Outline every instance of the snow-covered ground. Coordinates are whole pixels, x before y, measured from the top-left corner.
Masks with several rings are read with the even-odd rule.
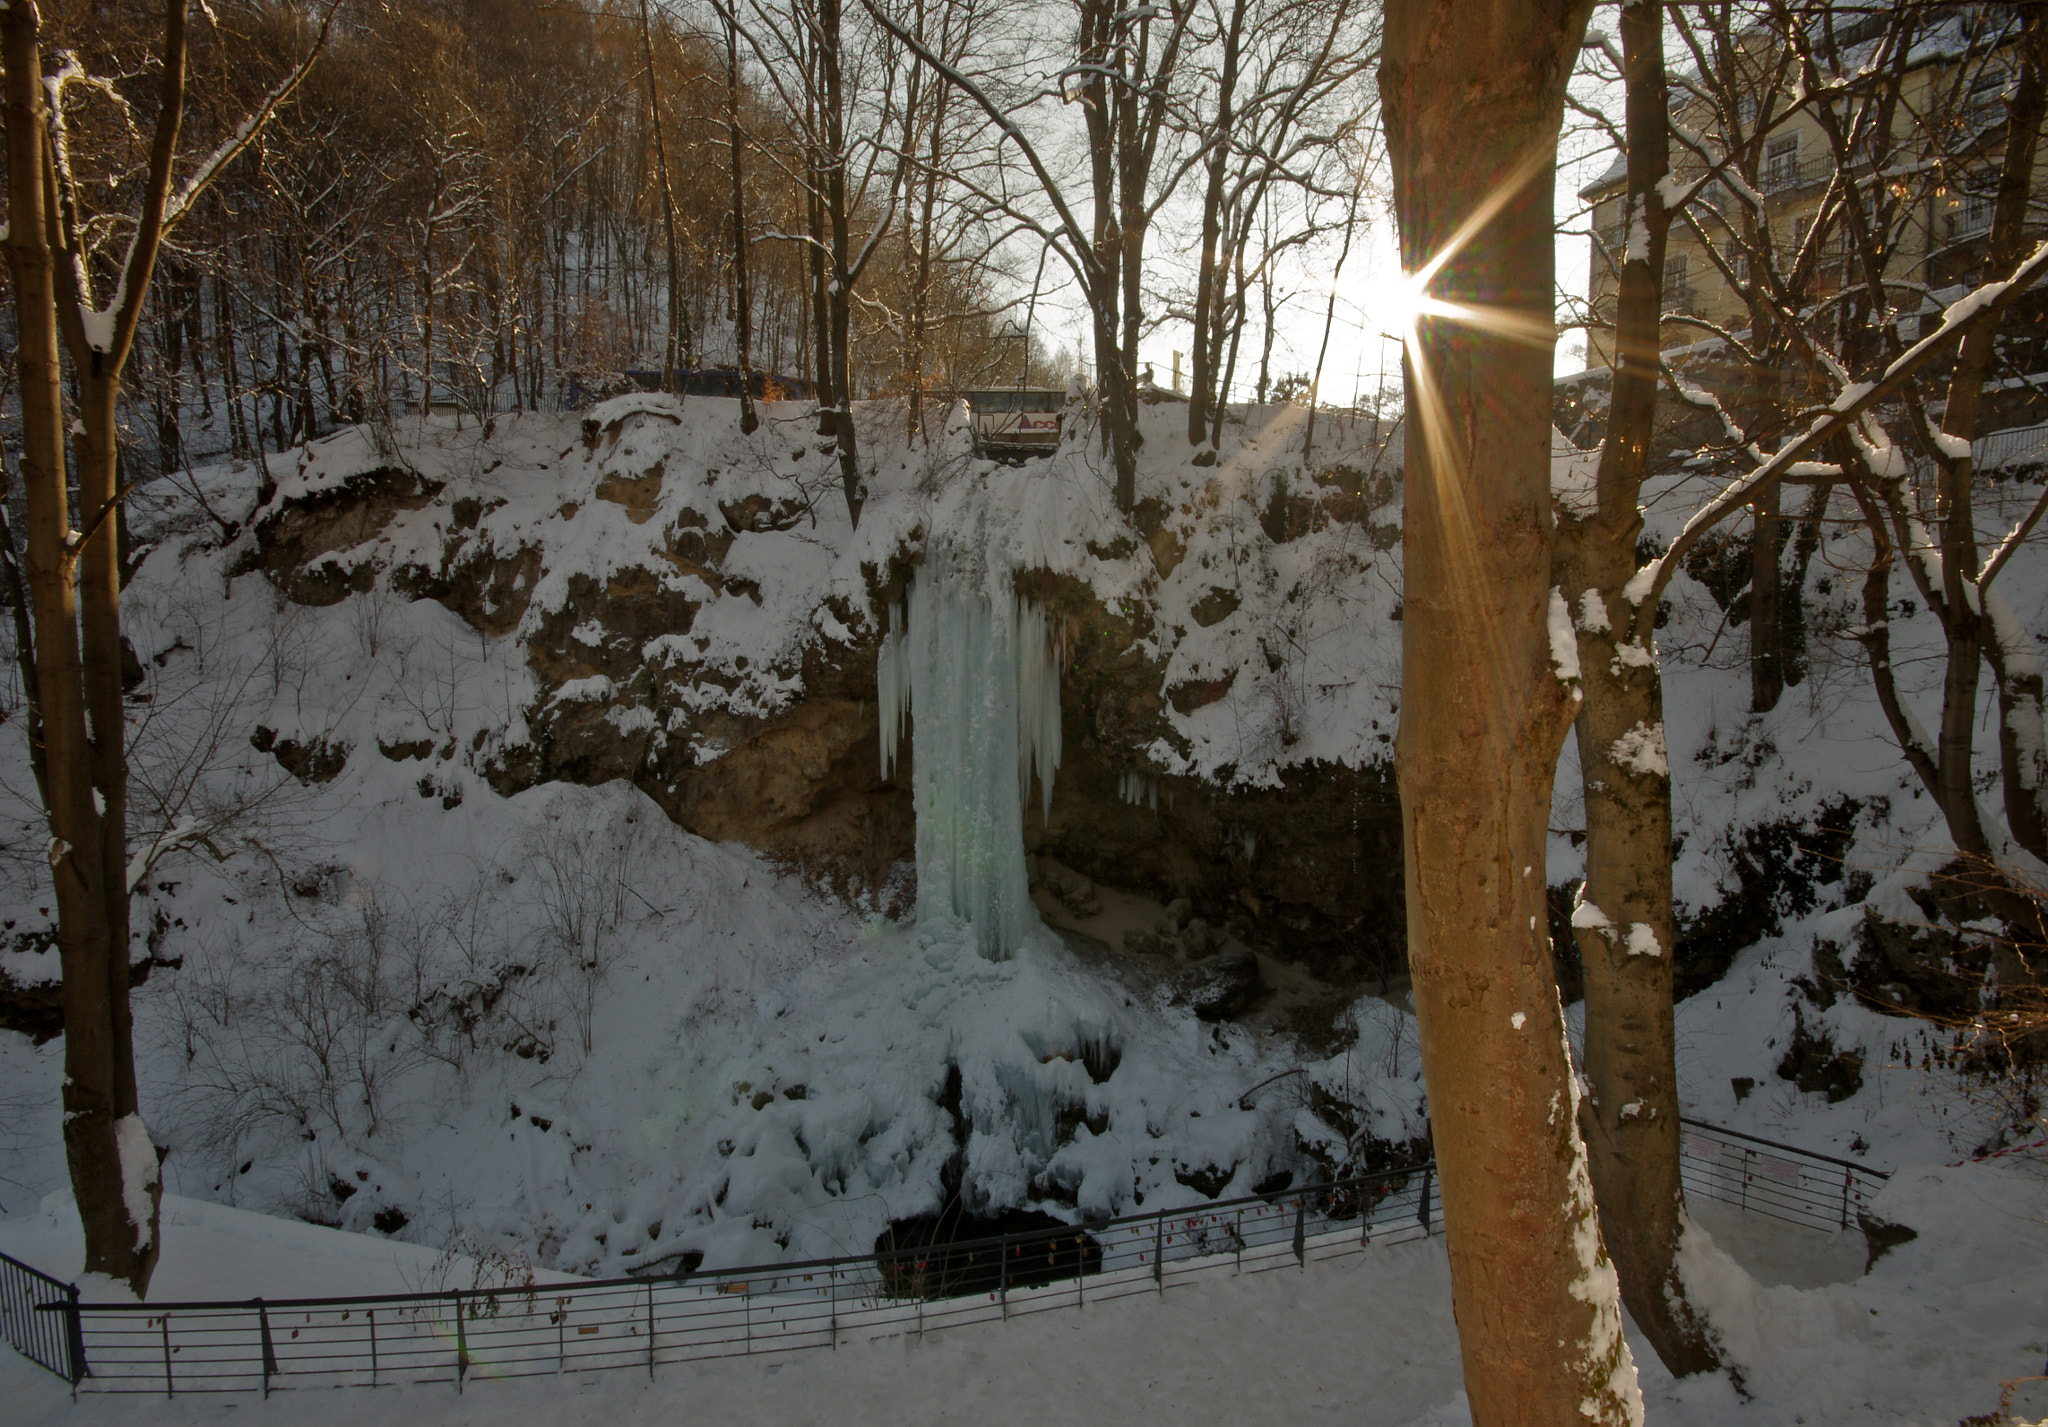
[[[12,1354],[0,1355],[0,1385],[15,1423],[201,1422],[522,1424],[699,1420],[902,1422],[1330,1421],[1448,1427],[1466,1423],[1442,1242],[1436,1239],[1255,1274],[1207,1273],[1166,1292],[1012,1319],[792,1354],[663,1368],[652,1383],[635,1371],[502,1381],[474,1375],[459,1398],[449,1385],[279,1392],[270,1397],[83,1397],[75,1408],[62,1382]],[[1720,1377],[1674,1384],[1635,1339],[1651,1421],[1687,1427],[1893,1423],[1940,1427],[1998,1406],[2001,1383],[2040,1373],[2048,1321],[2048,1281],[2037,1269],[2048,1242],[2048,1186],[2033,1167],[1997,1163],[1903,1171],[1872,1207],[1919,1232],[1863,1276],[1861,1235],[1821,1235],[1710,1205],[1703,1215],[1741,1255],[1744,1273],[1704,1247],[1699,1273],[1748,1396]],[[234,1211],[179,1204],[168,1217],[162,1292],[243,1297],[288,1280],[310,1261],[334,1282],[403,1292],[433,1268],[422,1251]],[[11,1252],[50,1244],[35,1224],[0,1224],[0,1247]],[[2037,1382],[2014,1394],[2015,1411],[2030,1418],[2048,1402]]]
[[[565,701],[608,699],[621,732],[647,714],[595,672],[543,694],[526,642],[583,576],[659,564],[670,516],[756,498],[797,501],[803,519],[736,537],[721,590],[684,571],[668,577],[698,605],[688,653],[652,640],[644,661],[691,671],[668,746],[716,760],[718,719],[779,710],[801,695],[805,655],[881,628],[866,572],[942,536],[994,584],[1026,566],[1086,580],[1104,602],[1142,602],[1165,683],[1235,680],[1143,752],[1148,774],[1271,785],[1291,762],[1384,759],[1398,711],[1399,496],[1374,473],[1343,520],[1286,529],[1289,500],[1327,497],[1316,470],[1377,459],[1360,431],[1320,426],[1313,470],[1287,409],[1249,413],[1211,469],[1187,466],[1173,405],[1152,409],[1139,494],[1158,500],[1176,565],[1162,578],[1144,548],[1119,554],[1100,455],[1081,445],[1018,469],[971,461],[953,431],[927,455],[873,421],[874,479],[858,534],[848,528],[830,462],[789,412],[742,442],[725,403],[629,399],[609,412],[617,438],[587,446],[574,419],[507,418],[487,438],[419,429],[407,459],[446,490],[335,555],[370,588],[318,608],[284,601],[189,496],[161,489],[126,613],[151,701],[138,709],[137,770],[165,838],[136,903],[160,965],[135,997],[146,1114],[180,1205],[166,1223],[165,1293],[203,1230],[210,1266],[273,1263],[294,1223],[250,1233],[218,1206],[243,1206],[358,1231],[331,1271],[342,1283],[457,1246],[566,1272],[614,1274],[702,1253],[709,1266],[864,1251],[887,1221],[937,1208],[948,1162],[988,1202],[1092,1215],[1202,1202],[1195,1180],[1239,1194],[1328,1134],[1308,1086],[1351,1105],[1364,1131],[1399,1142],[1424,1124],[1412,1020],[1394,999],[1360,998],[1356,1044],[1333,1058],[1237,1025],[1210,1026],[1148,987],[1030,927],[1013,960],[986,962],[957,924],[910,925],[827,899],[753,851],[684,834],[631,785],[546,785],[501,798],[487,775]],[[1702,1211],[1761,1283],[1722,1274],[1717,1287],[1754,1402],[1721,1385],[1662,1385],[1639,1347],[1657,1421],[1948,1421],[1995,1406],[1998,1382],[2041,1367],[2041,1191],[2033,1161],[1938,1169],[2012,1136],[2013,1105],[1939,1066],[1940,1033],[1815,987],[1815,945],[1853,946],[1865,894],[1895,918],[1922,916],[1905,894],[1936,856],[1942,831],[1885,731],[1851,641],[1853,538],[1834,532],[1810,573],[1808,669],[1772,715],[1748,716],[1743,633],[1689,574],[1675,580],[1664,648],[1683,907],[1698,913],[1734,890],[1744,831],[1854,804],[1839,861],[1775,907],[1781,925],[1679,1009],[1681,1091],[1690,1115],[1902,1171],[1880,1208],[1921,1233],[1854,1282],[1817,1287],[1860,1265],[1854,1244],[1804,1250]],[[1221,1421],[1330,1413],[1368,1422],[1458,1421],[1456,1351],[1439,1248],[1419,1246],[1082,1313],[634,1383],[479,1385],[469,1396],[392,1389],[372,1399],[393,1420],[743,1412],[775,1419],[1181,1415]],[[68,1274],[41,1201],[64,1183],[56,1107],[61,1047],[0,1033],[0,1239]],[[0,724],[2,966],[19,982],[45,979],[53,959],[19,719]],[[440,562],[463,498],[473,550],[542,550],[525,613],[500,636],[391,589],[391,570]],[[278,466],[282,499],[331,492],[381,459],[353,432]],[[1795,1034],[1822,1035],[1860,1061],[1862,1089],[1836,1102],[1776,1074]],[[1893,631],[1911,697],[1938,682],[1927,616],[1900,610]],[[2023,550],[2005,590],[2037,638],[2048,631],[2048,562]],[[222,464],[197,473],[214,511],[245,519],[258,473]],[[1550,882],[1577,874],[1569,745],[1554,824]],[[1668,539],[1706,478],[1687,474],[1653,493],[1648,530]],[[269,748],[354,749],[331,782],[300,783]],[[289,1420],[367,1411],[354,1393],[236,1407]],[[0,1379],[37,1421],[63,1396],[8,1357]],[[221,1407],[158,1402],[83,1406],[84,1417],[220,1415]],[[1987,539],[2039,486],[2014,480],[1982,501]],[[1206,624],[1193,611],[1226,587],[1238,604]],[[1302,1069],[1242,1109],[1245,1088]]]

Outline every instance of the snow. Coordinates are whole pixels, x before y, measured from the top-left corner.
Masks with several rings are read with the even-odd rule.
[[[155,1215],[154,1197],[160,1184],[157,1153],[140,1115],[132,1112],[116,1120],[115,1128],[116,1147],[121,1170],[122,1201],[129,1223],[134,1227],[137,1253],[146,1252],[153,1243],[152,1224]]]
[[[1612,626],[1609,620],[1605,604],[1598,590],[1590,588],[1581,594],[1579,609],[1579,630],[1585,634],[1594,635],[1611,632]]]
[[[1630,925],[1625,951],[1631,956],[1661,956],[1663,951],[1653,929],[1645,923],[1635,922]]]
[[[1554,501],[1573,518],[1584,519],[1596,514],[1598,507],[1597,473],[1600,459],[1599,450],[1581,451],[1560,431],[1553,426],[1551,434],[1551,490]]]
[[[1331,1060],[1233,1025],[1210,1029],[1089,951],[1027,927],[1010,961],[990,962],[958,923],[901,924],[818,896],[760,856],[682,834],[627,783],[496,794],[481,770],[488,754],[545,736],[527,644],[567,604],[570,580],[665,568],[658,542],[680,513],[836,487],[794,403],[742,441],[724,404],[641,397],[608,408],[609,434],[583,452],[574,420],[502,417],[487,444],[426,422],[404,437],[407,461],[444,491],[335,560],[376,570],[375,596],[317,609],[281,603],[172,507],[125,600],[127,625],[156,696],[136,754],[141,772],[185,768],[166,749],[217,748],[188,772],[194,800],[138,814],[138,930],[163,917],[162,969],[135,993],[144,1113],[168,1153],[162,1293],[196,1252],[225,1293],[280,1292],[253,1270],[303,1259],[302,1280],[379,1285],[459,1242],[527,1256],[540,1272],[617,1273],[699,1251],[714,1265],[860,1250],[889,1219],[936,1208],[956,1148],[968,1197],[1076,1216],[1201,1201],[1175,1171],[1213,1168],[1239,1193],[1293,1155],[1302,1106],[1272,1090],[1237,1110],[1244,1088],[1293,1068],[1360,1105],[1370,1134],[1401,1140],[1425,1123],[1408,1012],[1370,995],[1352,1009],[1359,1044]],[[1743,831],[1856,800],[1838,873],[1678,1012],[1684,1113],[1935,1179],[1888,1211],[1922,1230],[1865,1280],[1855,1233],[1802,1257],[1699,1204],[1698,1220],[1743,1260],[1750,1405],[1721,1381],[1672,1385],[1635,1343],[1652,1419],[1687,1424],[1948,1421],[1995,1406],[1998,1382],[2040,1367],[2032,1163],[1930,1170],[2002,1140],[1993,1098],[1922,1060],[1936,1048],[1926,1027],[1809,994],[1818,945],[1852,958],[1863,916],[1842,883],[1863,875],[1888,916],[1924,918],[1907,893],[1942,859],[1939,820],[1894,755],[1851,634],[1861,605],[1838,581],[1863,548],[1833,528],[1810,577],[1806,674],[1771,714],[1751,717],[1739,658],[1700,663],[1724,612],[1683,568],[1669,582],[1662,760],[1672,770],[1680,927],[1739,892]],[[733,538],[730,571],[760,580],[759,601],[678,570],[664,587],[700,606],[689,630],[649,640],[643,655],[691,681],[656,734],[708,760],[732,746],[717,718],[785,706],[805,693],[805,663],[892,627],[861,569],[922,558],[909,598],[950,558],[966,573],[952,617],[977,640],[1050,651],[1001,573],[1047,571],[1148,611],[1144,651],[1167,684],[1236,680],[1216,703],[1161,713],[1172,732],[1115,773],[1126,796],[1163,806],[1179,778],[1271,785],[1296,762],[1376,763],[1398,716],[1399,500],[1361,426],[1318,430],[1318,469],[1302,467],[1298,418],[1271,407],[1226,424],[1215,468],[1187,468],[1170,408],[1150,409],[1139,491],[1165,510],[1158,549],[1103,555],[1120,533],[1100,455],[1083,441],[1024,467],[994,467],[941,440],[925,457],[882,429],[860,531],[831,499]],[[791,1360],[680,1370],[655,1382],[388,1390],[369,1400],[381,1419],[672,1418],[679,1412],[920,1420],[972,1399],[990,1417],[1268,1416],[1319,1402],[1364,1421],[1463,1420],[1441,1250],[1421,1244],[1345,1265],[1167,1292],[1164,1298]],[[0,1250],[62,1178],[59,1046],[0,1036]],[[390,569],[441,560],[449,502],[468,495],[486,507],[466,549],[540,552],[534,602],[512,633],[486,639],[438,605],[393,591]],[[385,972],[423,977],[432,1037],[418,1033],[410,988],[357,1026],[361,1064],[322,1105],[291,1042],[294,985],[339,991],[380,944]],[[0,870],[12,930],[0,967],[22,985],[49,979],[47,878],[33,857]],[[1796,1020],[1862,1061],[1866,1088],[1836,1104],[1775,1074]],[[2013,649],[2040,638],[2048,570],[2023,541],[1985,611]],[[1936,707],[1940,632],[1926,610],[1897,607],[1890,622],[1909,717]],[[371,443],[349,432],[274,466],[284,489],[331,490],[378,465]],[[329,737],[353,750],[332,783],[301,786],[246,743],[256,722],[302,743]],[[1264,512],[1334,499],[1322,460],[1368,472],[1354,515],[1275,540]],[[1645,535],[1663,544],[1719,483],[1701,469],[1645,491]],[[1561,889],[1583,866],[1575,768],[1561,769],[1547,884]],[[1981,493],[1989,549],[2041,492],[2025,473]],[[1014,713],[987,726],[993,794],[1025,754],[1023,673]],[[359,1280],[306,1244],[268,1254],[255,1231],[318,1235],[376,1260]],[[196,473],[220,510],[243,517],[257,473],[218,465]],[[665,472],[644,523],[596,489],[661,463]],[[295,1422],[365,1410],[346,1394],[241,1403]],[[17,720],[0,728],[16,829],[34,824]],[[68,1411],[61,1383],[5,1377],[32,1423]],[[1926,1220],[1942,1217],[2005,1248],[1948,1262]],[[81,1417],[206,1415],[184,1400],[84,1404]],[[615,722],[646,726],[629,689],[569,680],[561,692],[609,701]],[[1586,591],[1557,592],[1550,631],[1592,634]],[[580,897],[593,977],[561,953]],[[1082,1048],[1108,1042],[1123,1061],[1096,1084]],[[1210,626],[1191,612],[1219,589],[1239,602]],[[940,1103],[956,1069],[966,1144]],[[1621,934],[1601,909],[1581,903],[1572,922]],[[470,1037],[454,1007],[496,1006]],[[383,1209],[410,1216],[394,1237],[371,1227]],[[244,1225],[209,1239],[195,1214]],[[378,752],[423,741],[422,759]]]
[[[1611,930],[1615,924],[1599,907],[1584,897],[1582,886],[1575,902],[1569,922],[1575,928],[1585,930]]]
[[[82,1397],[74,1408],[64,1383],[11,1352],[0,1352],[0,1390],[21,1427],[263,1419],[288,1427],[364,1421],[527,1427],[605,1419],[631,1425],[676,1419],[925,1423],[954,1420],[970,1405],[976,1421],[1114,1423],[1135,1420],[1258,1421],[1305,1413],[1400,1427],[1467,1423],[1441,1238],[1256,1274],[1209,1273],[1163,1293],[875,1341],[846,1340],[836,1351],[663,1367],[652,1382],[634,1371],[500,1381],[473,1374],[460,1398],[444,1383],[340,1392],[283,1391],[269,1397]],[[2008,1163],[1902,1166],[1872,1209],[1918,1232],[1863,1275],[1863,1236],[1801,1230],[1703,1200],[1685,1231],[1680,1256],[1690,1295],[1712,1314],[1751,1398],[1740,1397],[1722,1377],[1672,1381],[1629,1326],[1650,1419],[1678,1427],[1768,1427],[1885,1421],[1941,1427],[1996,1406],[2001,1383],[2039,1371],[2048,1291],[2035,1267],[2048,1247],[2043,1179],[2037,1167]],[[472,1278],[471,1261],[443,1262],[428,1251],[169,1197],[160,1282],[181,1297],[288,1297],[307,1276],[367,1294]],[[0,1250],[56,1267],[68,1205],[0,1222]],[[2028,1420],[2048,1409],[2048,1397],[2028,1383],[2014,1406]]]
[[[1560,682],[1572,687],[1576,697],[1580,692],[1577,687],[1581,674],[1578,658],[1577,641],[1568,607],[1560,590],[1554,586],[1550,592],[1547,618],[1551,663],[1556,676]]]
[[[1609,753],[1610,762],[1640,776],[1669,777],[1670,771],[1662,721],[1652,726],[1639,722],[1627,733],[1613,743]]]
[[[1941,454],[1953,461],[1968,461],[1972,453],[1972,444],[1970,440],[1937,428],[1931,432],[1932,440]]]
[[[1590,1394],[1579,1405],[1586,1420],[1642,1427],[1643,1404],[1633,1352],[1625,1337],[1619,1275],[1602,1243],[1585,1144],[1577,1126],[1581,1093],[1578,1076],[1568,1075],[1562,1134],[1567,1139],[1572,1159],[1567,1172],[1566,1200],[1559,1209],[1561,1219],[1571,1227],[1571,1247],[1579,1271],[1568,1291],[1593,1309],[1586,1336],[1576,1344],[1560,1344],[1574,1359],[1575,1371],[1589,1379]],[[1567,1065],[1572,1063],[1565,1018],[1559,1005],[1555,1021]]]

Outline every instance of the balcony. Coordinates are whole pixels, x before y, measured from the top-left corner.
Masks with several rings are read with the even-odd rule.
[[[1831,157],[1821,156],[1804,159],[1782,158],[1767,160],[1759,173],[1758,188],[1766,194],[1786,192],[1823,184],[1834,171],[1835,166]]]

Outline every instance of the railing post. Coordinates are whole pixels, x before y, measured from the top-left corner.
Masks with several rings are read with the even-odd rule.
[[[1242,1230],[1243,1209],[1239,1208],[1236,1212],[1236,1218],[1233,1231],[1234,1271],[1241,1274],[1243,1245]]]
[[[378,1374],[378,1347],[376,1329],[375,1308],[366,1310],[369,1328],[371,1371],[370,1385],[375,1387]]]
[[[457,1341],[456,1384],[459,1396],[463,1391],[464,1378],[469,1364],[466,1342],[466,1328],[464,1323],[462,1293],[457,1289],[453,1294]]]
[[[1015,1246],[1008,1243],[998,1245],[999,1269],[999,1291],[1002,1319],[1007,1322],[1007,1266],[1010,1252]]]
[[[67,1347],[70,1358],[70,1379],[74,1403],[77,1396],[77,1385],[88,1372],[87,1368],[77,1287],[75,1283],[65,1285],[64,1315],[67,1335]]]
[[[259,1316],[259,1325],[263,1387],[263,1395],[266,1401],[270,1390],[270,1378],[277,1370],[273,1340],[267,1316],[267,1308],[260,1296],[254,1300]]]
[[[1163,1231],[1164,1213],[1155,1218],[1155,1241],[1153,1262],[1155,1283],[1163,1296]]]
[[[1292,1241],[1292,1247],[1299,1266],[1305,1269],[1305,1219],[1307,1195],[1305,1191],[1297,1197],[1297,1212]]]
[[[1427,1237],[1432,1231],[1431,1214],[1431,1197],[1433,1177],[1433,1162],[1423,1168],[1418,1217],[1419,1222]]]
[[[174,1396],[174,1385],[170,1343],[168,1333],[168,1313],[159,1318],[161,1334],[164,1375],[167,1399]]]
[[[1845,1168],[1843,1178],[1843,1189],[1840,1227],[1846,1230],[1849,1226],[1849,1210],[1853,1186],[1853,1171]]]
[[[647,1351],[647,1366],[650,1382],[654,1378],[655,1360],[654,1287],[654,1282],[650,1279],[647,1285],[647,1300],[646,1319],[648,1346]]]
[[[830,1343],[832,1350],[836,1353],[837,1341],[837,1325],[836,1320],[837,1282],[838,1274],[837,1270],[827,1272],[830,1297]]]

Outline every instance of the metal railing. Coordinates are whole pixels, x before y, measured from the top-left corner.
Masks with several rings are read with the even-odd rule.
[[[635,1278],[355,1297],[138,1304],[79,1302],[76,1288],[0,1254],[0,1337],[80,1391],[115,1393],[269,1392],[284,1387],[440,1382],[461,1391],[468,1380],[621,1369],[646,1371],[690,1360],[813,1349],[1155,1293],[1211,1272],[1254,1272],[1361,1253],[1370,1246],[1423,1238],[1435,1231],[1434,1163],[1199,1206],[859,1256]],[[1681,1172],[1687,1193],[1827,1233],[1851,1226],[1888,1175],[1867,1166],[1688,1119],[1682,1121]]]
[[[646,1371],[688,1360],[811,1349],[1154,1293],[1210,1272],[1252,1272],[1362,1253],[1368,1246],[1422,1238],[1435,1230],[1434,1165],[1423,1166],[1199,1206],[872,1255],[642,1278],[361,1297],[178,1303],[80,1303],[72,1291],[48,1317],[66,1334],[69,1356],[32,1353],[8,1328],[8,1340],[82,1391],[116,1393],[269,1392],[283,1387],[440,1382],[462,1391],[465,1381],[611,1369]],[[38,1273],[46,1291],[69,1288]]]
[[[1827,1232],[1855,1227],[1861,1213],[1889,1175],[1866,1166],[1685,1118],[1681,1122],[1681,1180],[1688,1196],[1709,1198],[1782,1221]]]
[[[83,1373],[85,1357],[79,1339],[78,1289],[9,1256],[0,1253],[0,1336],[25,1356],[76,1386]]]

